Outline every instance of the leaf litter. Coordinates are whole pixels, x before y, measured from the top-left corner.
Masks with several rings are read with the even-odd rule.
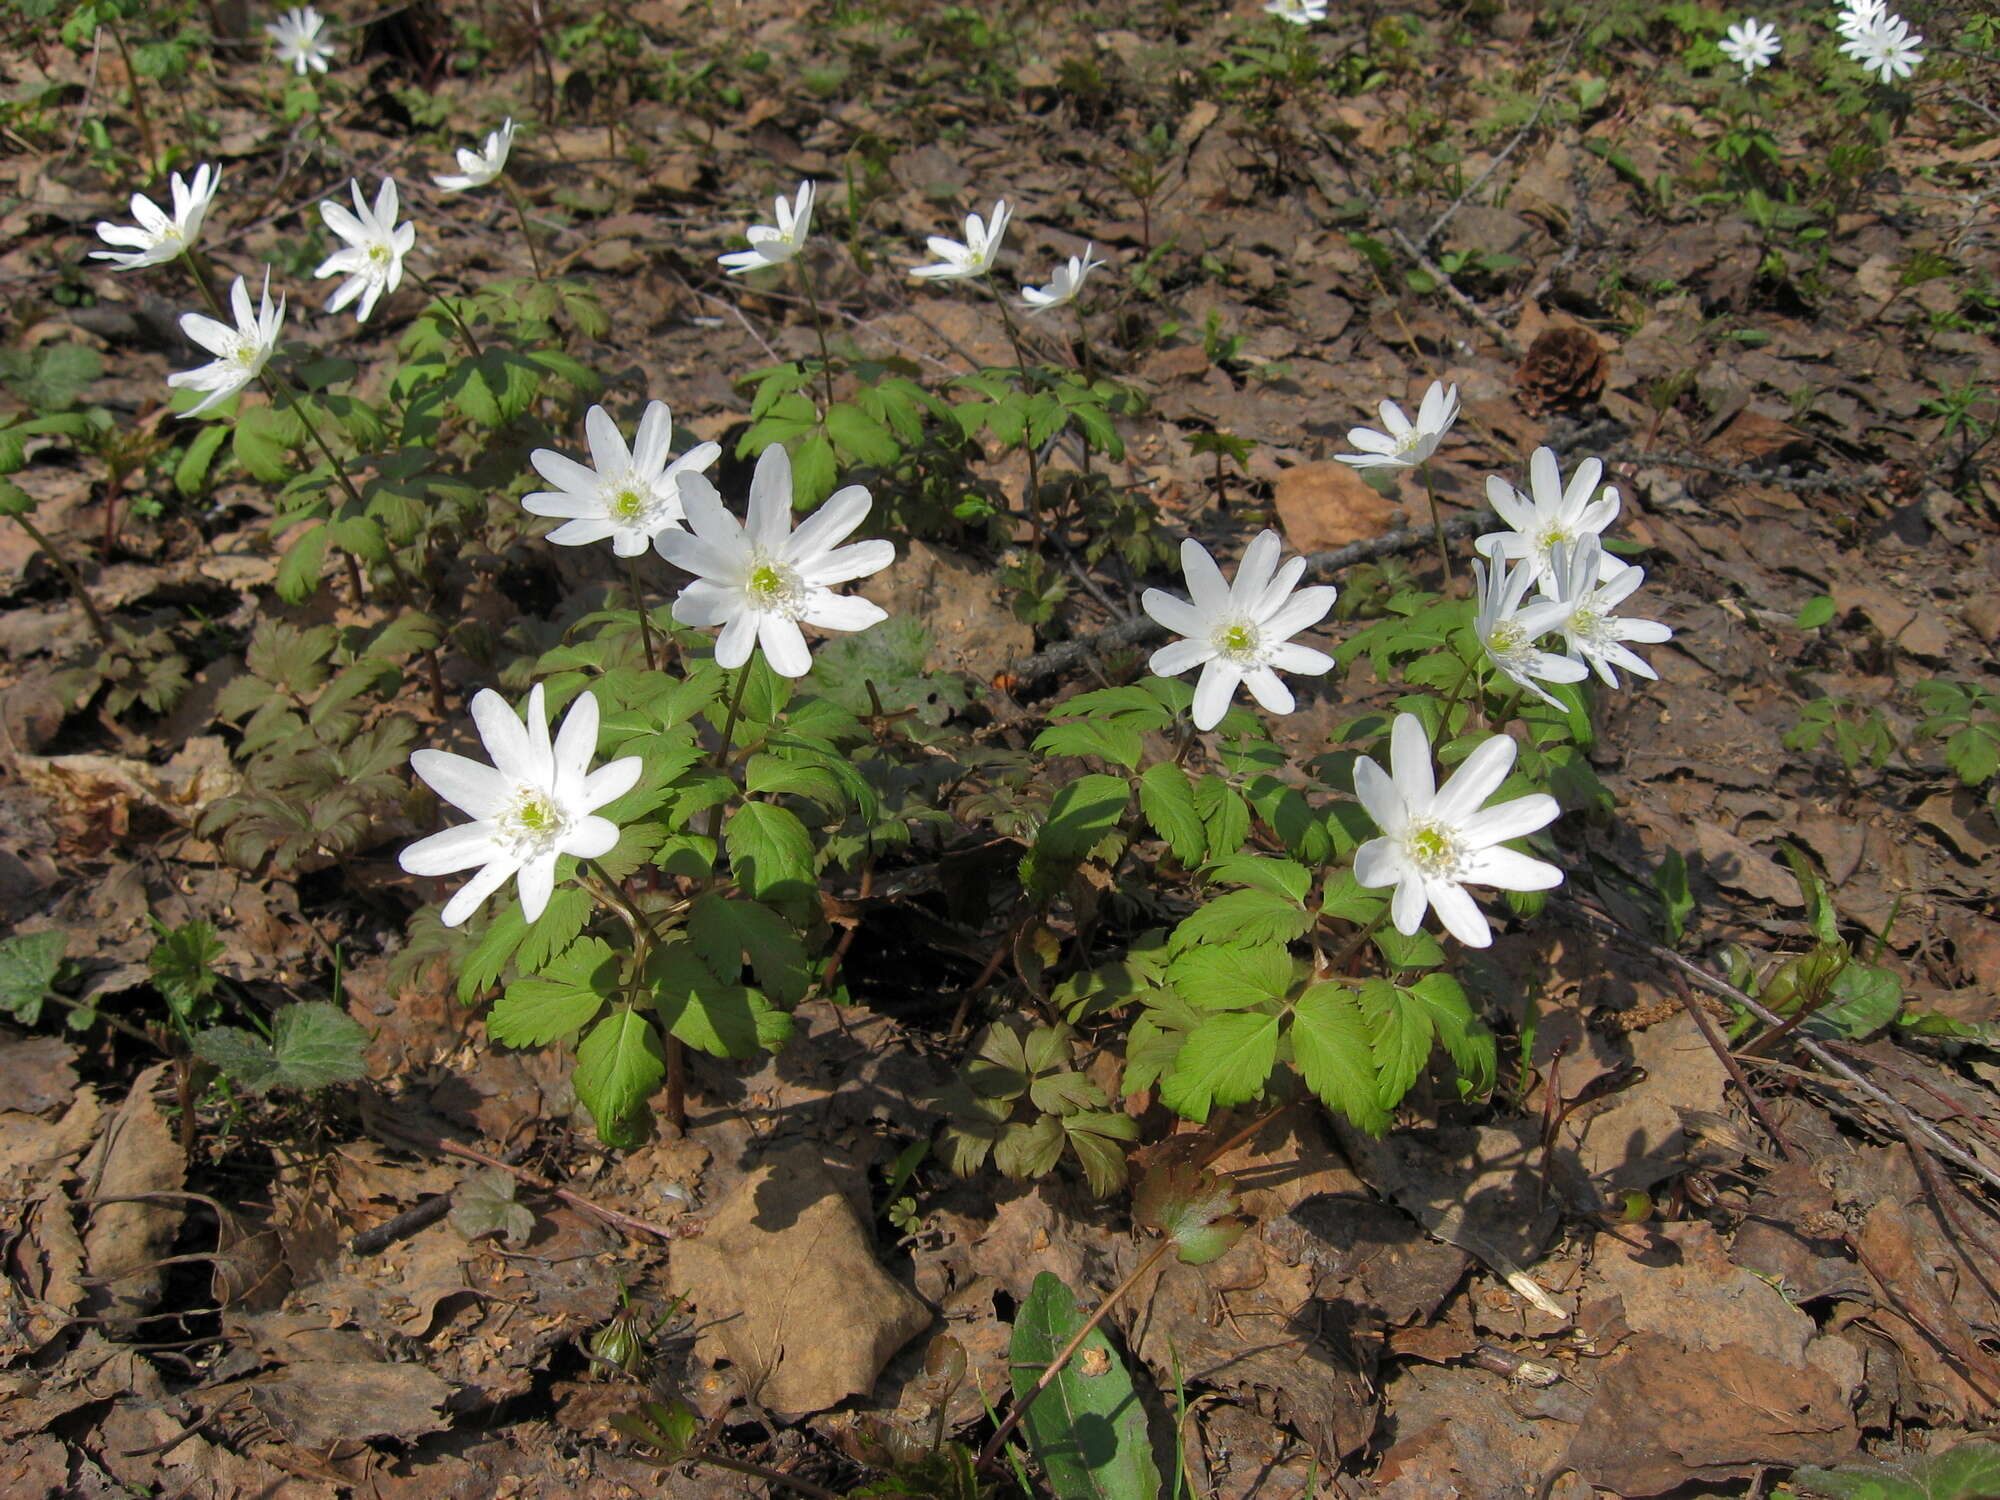
[[[1507,206],[1468,203],[1437,243],[1524,256],[1529,275],[1481,294],[1506,341],[1454,303],[1385,298],[1321,169],[1290,185],[1240,104],[1202,100],[1178,124],[1176,161],[1142,221],[1109,162],[1062,146],[1073,100],[1045,91],[1053,114],[964,108],[954,141],[875,100],[759,101],[760,119],[718,130],[656,100],[628,100],[615,151],[600,121],[547,131],[539,204],[572,215],[566,243],[637,338],[622,348],[697,432],[722,434],[736,397],[714,374],[806,346],[806,327],[768,298],[740,323],[680,265],[672,234],[720,239],[744,176],[838,172],[866,135],[890,140],[883,218],[924,219],[940,186],[972,192],[999,172],[1034,201],[1037,237],[1164,253],[1181,332],[1132,360],[1158,422],[1133,432],[1124,475],[1184,525],[1217,508],[1270,509],[1299,549],[1376,537],[1422,503],[1324,472],[1344,428],[1421,353],[1463,385],[1475,435],[1463,457],[1492,464],[1585,422],[1617,423],[1615,467],[1682,627],[1659,667],[1674,696],[1629,700],[1593,753],[1630,817],[1588,830],[1596,898],[1613,911],[1683,849],[1709,967],[1735,979],[1811,943],[1812,908],[1782,850],[1803,843],[1841,920],[1877,934],[1872,953],[1931,1029],[1828,1040],[1860,1081],[1744,1056],[1781,1140],[1752,1120],[1659,959],[1558,925],[1559,961],[1495,965],[1493,1013],[1544,1031],[1507,1113],[1469,1119],[1450,1099],[1416,1100],[1384,1143],[1300,1117],[1266,1129],[1220,1161],[1249,1222],[1206,1266],[1158,1261],[1077,1368],[1079,1382],[1125,1374],[1157,1456],[1177,1417],[1201,1494],[1660,1494],[1784,1474],[1805,1494],[1972,1495],[1992,1489],[1992,1444],[1962,1439],[2000,1408],[1993,1197],[1912,1154],[1903,1121],[1922,1120],[1977,1161],[2000,1167],[1990,1045],[2000,973],[2000,832],[1897,696],[1896,671],[1992,661],[1996,486],[1990,468],[1946,491],[1933,393],[1996,360],[1991,328],[1906,268],[1930,246],[1988,234],[1973,195],[1994,140],[1916,117],[1890,148],[1896,167],[1949,185],[1839,225],[1816,308],[1772,290],[1759,227],[1740,216],[1667,224],[1590,207],[1619,189],[1602,121],[1550,122],[1497,170]],[[948,1329],[971,1371],[941,1404],[952,1430],[973,1430],[1020,1377],[1012,1344],[1043,1308],[1095,1304],[1156,1244],[1066,1176],[1025,1187],[918,1166],[904,1226],[876,1200],[890,1162],[928,1134],[956,1045],[948,1014],[997,932],[948,861],[853,901],[849,976],[890,1015],[808,1003],[779,1057],[702,1076],[692,1133],[609,1160],[585,1143],[560,1074],[491,1044],[433,974],[389,971],[392,924],[297,877],[241,876],[199,832],[203,809],[238,789],[209,711],[235,663],[212,662],[170,732],[76,722],[51,668],[84,637],[36,557],[9,549],[0,670],[7,693],[7,784],[0,791],[0,1008],[0,1179],[12,1223],[0,1327],[0,1490],[55,1495],[124,1487],[193,1494],[608,1493],[655,1483],[603,1422],[636,1383],[584,1349],[628,1307],[641,1309],[658,1357],[739,1450],[838,1473],[841,1425],[871,1409],[919,1428],[932,1414],[922,1360]],[[149,915],[214,922],[227,975],[277,1006],[348,949],[346,1010],[376,1038],[360,1105],[314,1118],[246,1111],[193,1153],[179,1133],[175,1075],[123,1039],[52,1036],[53,996],[122,1015],[151,994]],[[177,598],[242,624],[267,602],[268,559],[223,547],[192,566],[186,536],[139,518],[95,583],[104,602],[162,612]],[[984,683],[1031,655],[1037,635],[1007,608],[983,561],[938,545],[895,603],[932,630],[937,661]],[[13,185],[0,264],[27,285],[116,195],[75,160],[0,158]],[[889,303],[856,284],[857,330],[932,364],[1005,355],[1005,333],[983,307]],[[794,66],[833,45],[775,4],[695,27],[675,6],[634,8],[654,46],[695,46],[738,27]],[[123,344],[142,374],[99,379],[93,398],[145,412],[165,365],[124,286],[59,337]],[[1337,102],[1341,134],[1381,152],[1417,88],[1491,82],[1503,50],[1431,61],[1438,78]],[[106,503],[81,472],[45,465],[31,477],[63,541],[90,546]],[[1104,108],[1131,124],[1153,41],[1134,31],[1055,36],[1135,86]],[[277,192],[272,120],[218,101],[223,156]],[[1642,180],[1668,168],[1691,111],[1643,100],[1628,165]],[[505,265],[519,246],[467,206],[434,208],[475,253]],[[1245,474],[1216,483],[1192,439],[1223,430],[1255,441]],[[1848,763],[1837,723],[1894,722],[1898,759]],[[1671,287],[1631,329],[1590,280],[1615,265],[1629,288]],[[886,83],[933,109],[916,52],[888,48]],[[100,86],[55,47],[31,63],[84,100]],[[1118,622],[1082,588],[1060,607],[1074,635]],[[1801,702],[1840,699],[1824,738],[1794,746]],[[530,97],[535,63],[477,85],[497,101]],[[441,1154],[441,1140],[478,1143],[534,1178]],[[595,1215],[532,1184],[552,1181],[659,1234]],[[1025,984],[980,998],[1027,1021],[1037,998]],[[343,148],[379,156],[383,137],[342,119]],[[1792,624],[1823,594],[1843,635]],[[1635,1068],[1638,1081],[1575,1106],[1596,1079]],[[743,1493],[698,1470],[675,1493]],[[246,526],[256,502],[218,494],[219,514]],[[1620,1217],[1635,1190],[1657,1216]]]

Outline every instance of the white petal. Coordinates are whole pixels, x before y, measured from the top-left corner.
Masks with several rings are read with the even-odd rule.
[[[1230,586],[1208,550],[1192,537],[1182,542],[1180,557],[1194,606],[1210,619],[1221,617],[1228,609],[1230,600]]]
[[[600,721],[599,707],[593,694],[585,690],[575,699],[566,714],[553,746],[554,775],[553,788],[558,804],[567,808],[580,798],[584,779],[596,751]]]
[[[1447,824],[1459,825],[1476,813],[1505,780],[1515,761],[1518,747],[1512,737],[1501,732],[1485,740],[1457,767],[1432,803],[1432,815]]]
[[[1401,792],[1393,780],[1371,757],[1361,756],[1356,761],[1353,772],[1355,794],[1365,810],[1384,834],[1392,838],[1399,837],[1409,823],[1409,810]]]
[[[1396,439],[1370,428],[1355,428],[1348,431],[1347,438],[1349,445],[1363,453],[1387,456],[1395,454],[1397,447]]]
[[[1145,614],[1163,627],[1179,635],[1191,638],[1205,636],[1212,622],[1187,601],[1157,588],[1149,588],[1142,593],[1141,606]]]
[[[1276,530],[1266,529],[1253,538],[1243,556],[1230,592],[1230,602],[1233,607],[1249,611],[1260,598],[1275,575],[1282,550],[1282,542]]]
[[[1334,658],[1313,648],[1294,642],[1281,642],[1269,648],[1269,665],[1279,670],[1300,675],[1322,675],[1337,665]]]
[[[553,544],[564,546],[588,546],[619,535],[618,524],[597,515],[587,515],[570,520],[549,532],[543,539]]]
[[[452,896],[440,914],[440,922],[447,928],[461,924],[490,896],[515,874],[520,864],[512,855],[503,854],[486,865]]]
[[[888,611],[865,598],[837,595],[827,591],[810,599],[801,616],[803,623],[827,630],[854,632],[865,630],[888,618]]]
[[[812,658],[804,637],[797,624],[781,616],[768,614],[761,617],[757,629],[757,639],[774,671],[787,678],[802,678],[811,670]]]
[[[585,423],[586,437],[596,472],[605,482],[614,482],[631,465],[631,454],[615,422],[603,405],[593,405],[586,414]]]
[[[817,562],[799,567],[801,576],[810,584],[827,587],[872,574],[890,565],[895,559],[894,544],[886,539],[874,539],[844,546],[827,553]]]
[[[1436,796],[1430,742],[1421,722],[1414,714],[1402,713],[1394,721],[1391,734],[1391,774],[1405,805],[1412,816],[1427,816]]]
[[[483,689],[474,697],[470,713],[496,769],[512,781],[540,784],[546,779],[547,765],[535,759],[528,729],[501,696],[491,689]]]
[[[1239,668],[1226,660],[1215,658],[1206,663],[1198,680],[1192,706],[1192,716],[1195,726],[1201,730],[1212,729],[1226,713],[1242,674]]]
[[[1153,674],[1163,677],[1174,677],[1215,657],[1216,650],[1208,641],[1200,639],[1183,639],[1160,648],[1151,655],[1148,665]]]
[[[581,819],[562,841],[559,851],[582,859],[598,859],[609,853],[617,844],[619,833],[618,825],[608,819],[592,816]]]
[[[514,784],[496,768],[454,753],[422,748],[411,756],[412,771],[443,799],[475,819],[486,819],[495,816],[511,794]]]
[[[481,821],[454,826],[415,842],[401,851],[398,862],[405,872],[421,876],[440,876],[487,863],[503,854],[502,847],[495,841],[493,823]]]
[[[1287,639],[1319,623],[1334,607],[1338,591],[1334,586],[1322,585],[1300,590],[1260,621],[1264,634],[1279,639]]]
[[[1276,673],[1268,667],[1257,667],[1243,673],[1243,682],[1259,705],[1272,714],[1289,714],[1296,706],[1293,694]]]
[[[1399,881],[1391,900],[1391,915],[1394,927],[1405,936],[1413,935],[1421,929],[1424,915],[1429,906],[1429,897],[1424,883],[1414,870],[1409,870]]]
[[[607,761],[583,779],[583,791],[576,804],[586,812],[595,812],[607,802],[615,802],[639,784],[639,774],[646,769],[645,757],[634,755],[621,755],[617,760]]]
[[[714,659],[719,666],[732,671],[747,662],[757,642],[760,615],[743,609],[728,618],[717,638],[714,650]]]
[[[663,472],[667,464],[672,432],[671,412],[667,404],[660,401],[650,401],[645,409],[639,424],[633,446],[633,466],[640,474],[650,476]]]
[[[1551,795],[1535,793],[1494,805],[1459,821],[1458,827],[1461,838],[1467,846],[1474,848],[1496,845],[1537,831],[1555,820],[1561,811],[1559,805]]]
[[[1372,889],[1394,884],[1404,878],[1408,868],[1396,840],[1382,836],[1363,843],[1354,853],[1353,874],[1357,885]]]
[[[1425,883],[1425,895],[1447,931],[1467,946],[1483,948],[1491,945],[1492,938],[1491,930],[1476,901],[1460,884],[1432,879]]]
[[[698,579],[683,588],[672,607],[673,618],[680,623],[698,627],[720,625],[745,611],[746,606],[741,591],[704,579]]]
[[[1506,890],[1531,891],[1551,889],[1563,883],[1563,872],[1556,866],[1503,846],[1483,849],[1465,860],[1465,879],[1469,882]]]
[[[524,916],[529,923],[535,922],[546,908],[554,889],[557,854],[553,850],[523,864],[517,875],[517,889]]]
[[[790,532],[793,488],[791,460],[783,444],[775,442],[764,448],[753,471],[745,533],[751,543],[774,553],[781,552]]]
[[[847,537],[866,518],[872,503],[868,490],[864,486],[852,485],[838,490],[796,528],[785,547],[785,556],[797,566],[805,567]],[[785,503],[789,508],[790,493],[787,487]]]

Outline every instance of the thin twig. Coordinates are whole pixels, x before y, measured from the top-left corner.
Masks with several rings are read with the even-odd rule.
[[[1589,925],[1674,966],[1691,980],[1745,1009],[1769,1026],[1782,1027],[1784,1020],[1741,989],[1670,948],[1654,943],[1605,914],[1572,898],[1559,897],[1550,903],[1555,910],[1582,919]],[[1798,1047],[1841,1080],[1891,1113],[1904,1110],[1899,1101],[1808,1035],[1799,1034],[1794,1039]],[[2000,1188],[2000,1174],[1975,1158],[1927,1122],[1915,1116],[1908,1116],[1912,1130],[1940,1155],[1993,1188]]]

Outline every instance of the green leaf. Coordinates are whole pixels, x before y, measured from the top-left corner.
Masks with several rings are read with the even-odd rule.
[[[1052,800],[1047,820],[1036,836],[1035,850],[1061,860],[1079,860],[1118,825],[1131,798],[1131,786],[1124,778],[1092,773],[1061,786]]]
[[[1989,1500],[2000,1491],[2000,1444],[1988,1441],[1963,1441],[1947,1450],[1900,1463],[1845,1466],[1837,1469],[1803,1468],[1795,1471],[1787,1481],[1788,1487],[1807,1495],[1828,1497],[1832,1500]]]
[[[1142,1153],[1141,1179],[1134,1194],[1132,1212],[1137,1226],[1157,1232],[1174,1244],[1177,1258],[1189,1265],[1209,1264],[1228,1250],[1249,1227],[1233,1178],[1202,1167],[1195,1154],[1204,1148],[1205,1136],[1183,1136],[1170,1138]]]
[[[1823,626],[1833,619],[1836,613],[1835,603],[1831,596],[1822,594],[1811,597],[1799,608],[1795,623],[1799,629],[1813,629]]]
[[[215,965],[225,951],[214,926],[202,919],[193,919],[166,933],[156,942],[147,960],[154,984],[171,1007],[184,1021],[190,1021],[221,979]]]
[[[688,938],[695,951],[720,983],[739,984],[746,953],[761,985],[787,1005],[802,999],[811,981],[804,944],[794,927],[774,910],[755,901],[732,900],[713,892],[698,897],[688,918]]]
[[[340,1008],[324,1001],[288,1004],[274,1015],[270,1043],[244,1028],[212,1027],[194,1037],[194,1052],[220,1069],[237,1086],[260,1095],[274,1088],[308,1092],[336,1083],[356,1080],[366,1075],[364,1055],[368,1039],[366,1031]]]
[[[26,1027],[37,1023],[45,1000],[51,993],[67,947],[68,934],[58,928],[12,936],[0,942],[0,1007]]]
[[[857,406],[845,402],[833,404],[826,413],[826,429],[836,444],[856,461],[882,469],[894,465],[901,456],[901,445],[885,427]]]
[[[1174,931],[1172,945],[1177,949],[1204,943],[1239,943],[1250,944],[1281,943],[1300,937],[1312,924],[1315,916],[1298,901],[1277,893],[1252,888],[1228,892],[1214,898],[1181,922]]]
[[[0,380],[24,405],[38,412],[56,412],[74,405],[88,387],[103,373],[102,357],[86,345],[70,342],[53,342],[31,350],[8,349],[0,352]]]
[[[790,1033],[790,1019],[759,991],[732,979],[720,981],[688,942],[671,942],[655,954],[646,975],[663,1026],[687,1044],[715,1056],[742,1058],[780,1046]]]
[[[743,804],[730,817],[726,826],[726,844],[733,876],[746,895],[781,905],[806,903],[816,891],[813,842],[803,823],[792,812],[772,804],[754,801]]]
[[[205,492],[210,468],[221,445],[230,435],[230,425],[218,422],[203,427],[190,442],[175,468],[173,480],[176,491],[184,496],[195,497]]]
[[[526,1206],[516,1201],[518,1182],[511,1172],[497,1168],[485,1168],[467,1179],[454,1191],[450,1219],[452,1226],[470,1241],[487,1234],[502,1234],[509,1244],[517,1247],[526,1243],[532,1235],[536,1217]]]
[[[836,458],[832,444],[824,434],[815,432],[798,443],[792,450],[793,478],[793,506],[799,510],[814,508],[830,495],[837,483],[838,471]]]
[[[1429,1007],[1407,1000],[1404,992],[1381,978],[1364,979],[1354,994],[1368,1024],[1378,1101],[1386,1112],[1397,1106],[1423,1070],[1431,1052],[1433,1032]]]
[[[457,998],[461,1004],[470,1004],[498,980],[526,935],[528,928],[520,903],[517,899],[510,902],[491,919],[477,942],[461,962],[457,987]]]
[[[1027,1410],[1020,1428],[1056,1500],[1155,1500],[1162,1486],[1147,1432],[1145,1412],[1118,1352],[1101,1327],[1093,1330],[1058,1374]],[[1083,1327],[1087,1315],[1058,1276],[1046,1271],[1038,1275],[1014,1323],[1009,1352],[1015,1401],[1023,1401],[1047,1368]]]
[[[1291,987],[1295,968],[1291,955],[1281,945],[1217,944],[1186,949],[1178,953],[1168,967],[1167,980],[1185,1000],[1204,1011],[1247,1008],[1285,998]]]
[[[1212,860],[1236,853],[1242,849],[1250,830],[1250,811],[1243,797],[1218,776],[1206,774],[1195,786],[1195,800],[1208,836],[1209,854]]]
[[[593,1028],[579,1048],[572,1082],[579,1099],[592,1112],[601,1134],[613,1140],[632,1134],[634,1122],[650,1095],[666,1076],[662,1041],[651,1022],[631,1007],[620,1007]]]
[[[604,1004],[616,996],[620,969],[619,955],[603,940],[589,937],[570,945],[542,974],[514,980],[493,1007],[486,1022],[490,1038],[503,1045],[513,1047],[538,1047],[578,1032],[595,1017]]]
[[[1424,976],[1401,991],[1407,1000],[1428,1010],[1432,1030],[1457,1068],[1462,1093],[1468,1097],[1482,1096],[1491,1090],[1497,1075],[1497,1045],[1491,1032],[1474,1012],[1459,981],[1448,973],[1438,972]]]
[[[1289,1033],[1294,1059],[1307,1085],[1323,1102],[1347,1115],[1357,1127],[1378,1135],[1387,1129],[1390,1114],[1381,1106],[1374,1065],[1370,1028],[1352,990],[1338,983],[1324,983],[1309,988],[1296,1004]]]
[[[1206,851],[1206,833],[1196,805],[1192,784],[1185,770],[1173,764],[1162,762],[1151,767],[1141,776],[1138,787],[1141,809],[1148,822],[1184,865],[1196,864]]]
[[[1140,733],[1127,725],[1095,719],[1083,719],[1046,728],[1034,741],[1033,749],[1046,755],[1092,756],[1135,770],[1144,751]],[[1185,775],[1172,766],[1162,765],[1152,769],[1173,771],[1185,781]]]
[[[301,603],[315,591],[320,580],[331,534],[326,524],[314,522],[309,524],[295,533],[280,561],[275,580],[275,588],[282,599],[289,603]]]
[[[255,479],[269,483],[280,483],[293,477],[298,467],[293,458],[294,450],[305,441],[304,431],[295,414],[279,412],[269,407],[257,406],[240,413],[231,431],[232,451],[237,462]]]
[[[1214,1106],[1230,1107],[1256,1097],[1263,1089],[1275,1064],[1280,1019],[1275,1015],[1252,1012],[1230,1012],[1207,1019],[1189,1034],[1168,1074],[1161,1080],[1161,1101],[1186,1118],[1204,1121]]]

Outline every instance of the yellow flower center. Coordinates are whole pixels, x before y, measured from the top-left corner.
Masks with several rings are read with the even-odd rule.
[[[807,588],[797,571],[779,558],[760,553],[753,561],[743,586],[745,594],[752,608],[758,611],[796,618],[804,605]]]
[[[1404,833],[1403,843],[1406,856],[1424,875],[1451,879],[1461,863],[1463,852],[1454,831],[1445,825],[1435,822],[1419,822],[1411,825]]]
[[[1210,643],[1222,658],[1240,664],[1257,663],[1261,658],[1261,635],[1255,624],[1249,620],[1240,618],[1223,622],[1211,634]]]
[[[629,521],[638,519],[644,515],[649,503],[649,496],[635,487],[628,485],[619,490],[611,499],[608,508],[615,518]]]
[[[535,788],[523,787],[495,819],[496,834],[518,856],[529,858],[548,852],[569,829],[571,821],[549,795]]]

